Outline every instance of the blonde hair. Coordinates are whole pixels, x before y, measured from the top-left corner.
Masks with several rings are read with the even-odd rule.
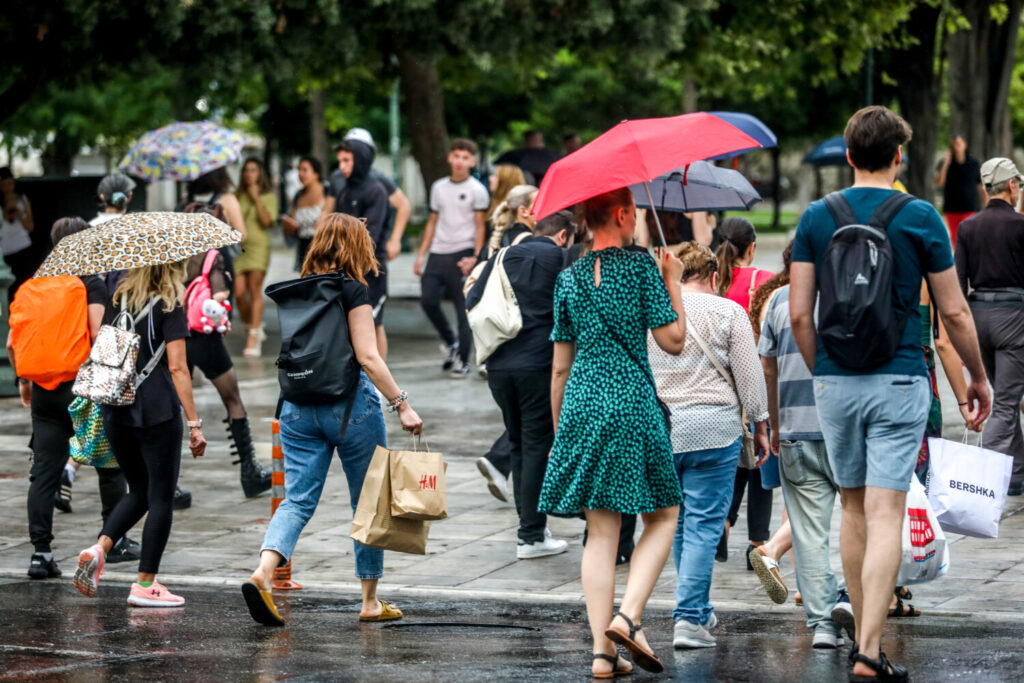
[[[499,249],[502,235],[509,227],[515,223],[519,208],[530,207],[539,189],[531,185],[521,184],[510,189],[504,201],[495,208],[492,218],[494,228],[488,246],[493,250]]]
[[[702,245],[695,241],[691,241],[682,244],[678,255],[683,267],[681,281],[685,282],[693,280],[700,282],[710,281],[714,274],[719,272],[719,263],[714,253],[707,247]]]
[[[184,292],[185,262],[177,262],[130,269],[116,289],[113,300],[120,307],[124,298],[123,310],[135,315],[142,311],[152,297],[156,297],[163,303],[164,312],[170,312],[182,302]]]
[[[515,187],[526,183],[525,177],[521,169],[517,166],[509,164],[499,164],[495,169],[495,175],[497,179],[497,186],[491,197],[491,202],[488,209],[487,218],[492,219],[498,207],[506,198],[511,189]]]
[[[332,273],[340,271],[363,284],[367,284],[366,275],[371,272],[375,277],[379,272],[379,265],[374,253],[374,244],[364,223],[351,215],[336,212],[327,215],[316,232],[302,267],[301,276],[305,277],[316,274]]]

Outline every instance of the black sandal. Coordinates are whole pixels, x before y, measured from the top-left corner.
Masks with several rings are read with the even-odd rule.
[[[899,618],[918,617],[922,615],[921,611],[917,609],[910,603],[904,603],[902,598],[897,595],[896,599],[897,601],[896,607],[888,611],[888,616],[892,618]]]
[[[621,612],[616,612],[613,616],[613,622],[615,617],[620,617],[628,624],[629,630],[628,636],[609,625],[605,632],[605,636],[610,640],[626,648],[635,664],[648,671],[655,673],[660,673],[665,670],[663,663],[654,655],[653,651],[647,649],[634,640],[636,633],[642,630],[642,625],[638,624],[634,625],[631,619]]]
[[[904,586],[896,586],[894,590],[895,595],[899,598],[909,601],[913,598],[913,594],[909,589]]]
[[[603,660],[612,663],[613,667],[612,671],[600,673],[592,673],[592,677],[598,679],[611,679],[615,677],[633,675],[633,668],[626,669],[620,668],[618,664],[621,658],[617,655],[610,655],[599,653],[593,655],[593,660]]]
[[[878,660],[871,659],[859,653],[851,657],[851,667],[849,677],[850,683],[902,683],[909,680],[909,675],[906,669],[889,661],[884,653],[880,651]],[[875,672],[877,676],[861,676],[853,673],[853,665],[857,662],[863,663]]]

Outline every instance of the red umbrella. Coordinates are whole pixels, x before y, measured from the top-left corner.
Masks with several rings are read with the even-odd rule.
[[[670,117],[624,121],[573,153],[551,165],[544,177],[533,207],[533,213],[538,220],[579,202],[612,190],[648,181],[684,165],[742,149],[759,148],[760,143],[737,127],[713,114],[699,112]]]

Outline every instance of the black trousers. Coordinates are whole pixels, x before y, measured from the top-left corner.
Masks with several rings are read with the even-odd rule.
[[[73,380],[57,386],[52,392],[33,384],[31,410],[33,434],[30,447],[33,453],[29,477],[30,483],[27,500],[27,508],[30,538],[36,552],[51,552],[53,537],[54,497],[60,485],[61,476],[70,454],[68,441],[74,432],[68,409],[74,397],[71,391]],[[103,518],[105,521],[127,490],[125,479],[119,468],[97,469]]]
[[[430,321],[446,345],[450,346],[458,340],[460,360],[464,363],[468,362],[472,339],[472,333],[468,323],[462,287],[464,276],[457,263],[463,258],[474,255],[472,249],[452,254],[430,254],[421,279],[421,306]],[[458,324],[458,338],[452,330],[449,320],[442,309],[442,300],[447,297],[452,301],[455,308]]]
[[[510,474],[511,470],[511,447],[507,429],[494,443],[491,448],[484,456],[501,474],[507,478]]]
[[[769,532],[772,510],[773,492],[762,487],[760,469],[753,469],[737,468],[734,486],[734,493],[728,516],[729,525],[734,527],[738,517],[738,512],[746,489],[747,495],[747,508],[748,540],[753,541],[767,541],[771,537]]]
[[[129,492],[117,505],[104,525],[100,535],[106,535],[116,542],[144,516],[148,514],[143,530],[141,554],[138,572],[156,574],[169,536],[173,518],[173,500],[179,472],[183,429],[181,419],[176,418],[148,427],[136,427],[119,424],[104,419],[104,425],[115,456],[129,484]]]
[[[539,497],[554,436],[550,396],[551,370],[532,371],[514,370],[489,370],[488,383],[493,396],[501,409],[510,445],[511,474],[516,505],[520,520],[518,539],[525,543],[543,542],[547,516],[537,512]]]

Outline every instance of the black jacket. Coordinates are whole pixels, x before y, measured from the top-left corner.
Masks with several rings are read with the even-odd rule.
[[[346,183],[335,196],[335,211],[366,219],[366,227],[375,246],[375,254],[382,271],[387,263],[386,249],[388,208],[388,196],[385,187],[369,174],[376,154],[371,146],[356,140],[351,140],[347,143],[352,146],[354,161],[352,172]]]

